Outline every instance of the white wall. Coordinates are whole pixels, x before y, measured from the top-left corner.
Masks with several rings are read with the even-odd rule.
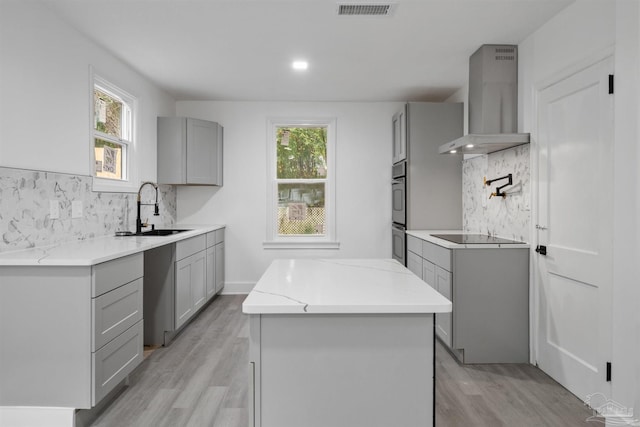
[[[628,408],[636,407],[636,417],[640,416],[640,358],[638,310],[640,300],[637,279],[640,275],[638,244],[640,240],[638,221],[640,193],[637,168],[640,161],[638,150],[639,134],[637,124],[639,120],[638,105],[640,97],[638,60],[640,53],[638,29],[640,18],[637,0],[578,0],[555,17],[519,45],[519,104],[522,115],[520,129],[525,132],[535,132],[535,95],[537,86],[563,74],[566,69],[590,62],[608,51],[615,53],[616,92],[615,97],[615,171],[611,184],[614,194],[614,277],[613,290],[614,308],[612,396],[608,396]],[[532,135],[532,155],[535,155],[535,135]],[[536,216],[534,211],[531,218],[534,223]]]
[[[177,115],[216,121],[224,125],[224,184],[223,188],[197,187],[182,187],[177,190],[178,223],[226,223],[226,279],[225,292],[250,290],[273,259],[296,257],[391,258],[391,118],[400,103],[308,103],[230,102],[177,102]],[[337,118],[336,181],[337,233],[340,246],[339,250],[265,250],[262,245],[266,237],[267,151],[267,119],[277,117],[297,118],[331,117]]]
[[[0,158],[0,166],[84,175],[92,175],[90,159],[90,131],[91,127],[90,106],[91,89],[89,68],[91,64],[97,73],[139,98],[140,120],[138,154],[144,160],[140,165],[138,178],[156,180],[156,116],[173,114],[175,110],[174,100],[132,69],[76,31],[52,13],[47,6],[28,1],[4,0],[0,4]]]

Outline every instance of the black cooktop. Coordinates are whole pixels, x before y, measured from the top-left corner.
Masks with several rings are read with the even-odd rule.
[[[476,234],[431,234],[431,236],[459,244],[519,244],[524,242],[515,241],[486,235]]]

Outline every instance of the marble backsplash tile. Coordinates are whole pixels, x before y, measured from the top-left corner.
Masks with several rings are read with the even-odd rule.
[[[469,232],[492,235],[515,240],[530,242],[530,225],[531,217],[530,210],[531,198],[530,175],[530,146],[527,144],[490,154],[476,157],[463,161],[463,230]],[[496,197],[489,199],[490,194],[499,186],[504,185],[506,181],[500,181],[489,186],[483,188],[483,178],[492,179],[504,176],[510,173],[513,177],[513,185],[504,189],[508,194],[506,198]]]
[[[92,177],[48,172],[16,169],[0,167],[0,252],[53,244],[113,234],[118,230],[135,230],[136,208],[137,194],[92,192]],[[158,198],[160,210],[160,217],[153,217],[153,206],[142,206],[142,220],[148,218],[150,223],[170,225],[176,222],[176,191],[174,186],[160,185]],[[155,193],[151,186],[145,186],[142,193],[143,202],[154,203]],[[82,217],[72,219],[72,204],[75,200],[82,202]],[[50,218],[50,201],[57,201],[59,206],[59,219]]]

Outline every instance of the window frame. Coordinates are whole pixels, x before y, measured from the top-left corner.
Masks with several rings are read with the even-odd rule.
[[[267,123],[267,211],[266,241],[262,244],[265,249],[339,249],[336,231],[336,199],[335,195],[336,157],[336,118],[287,118],[268,118]],[[327,151],[326,155],[327,169],[326,179],[277,179],[277,129],[283,127],[327,127]],[[325,182],[325,235],[279,235],[278,230],[278,184],[283,181],[290,182],[311,183]]]
[[[90,152],[90,175],[92,179],[92,191],[97,192],[114,192],[133,193],[137,192],[138,174],[136,164],[136,152],[138,137],[138,131],[139,103],[138,98],[126,91],[109,80],[95,73],[93,69],[90,69],[90,110],[90,142],[89,146]],[[130,113],[128,119],[122,123],[123,127],[127,124],[130,135],[130,140],[119,139],[95,129],[95,107],[94,92],[96,88],[121,101],[126,105]],[[122,156],[122,169],[123,179],[113,179],[97,177],[95,173],[95,138],[102,139],[109,142],[115,142],[126,147]]]

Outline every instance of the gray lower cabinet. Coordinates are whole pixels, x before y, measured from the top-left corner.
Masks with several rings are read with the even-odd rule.
[[[224,284],[224,229],[218,229],[213,232],[207,233],[206,237],[207,247],[207,283],[206,285],[207,299],[209,299],[220,292]]]
[[[143,358],[143,254],[139,253],[92,266],[50,266],[0,267],[0,336],[4,337],[0,350],[0,406],[28,406],[90,408],[94,406],[140,364]]]
[[[525,248],[511,248],[507,246],[492,248],[447,248],[407,235],[408,258],[412,265],[418,266],[417,257],[421,258],[422,271],[420,278],[452,302],[453,312],[437,314],[435,321],[436,335],[462,363],[525,363],[529,361],[529,250]]]
[[[143,361],[143,283],[144,263],[142,252],[92,266],[92,315],[94,328],[92,336],[92,406],[94,406],[132,372]]]
[[[182,327],[221,290],[224,282],[224,228],[211,232],[149,250],[145,252],[145,290],[144,297],[145,329],[144,340],[146,345],[167,345],[178,330]]]
[[[206,239],[205,234],[181,241],[176,243],[175,286],[175,328],[178,329],[204,304],[206,296]]]
[[[438,313],[435,320],[436,334],[448,347],[452,347],[452,313]],[[435,289],[447,299],[452,300],[452,273],[431,263],[429,263],[435,267]]]
[[[225,268],[225,245],[223,240],[221,243],[216,244],[215,249],[215,290],[216,294],[221,292],[224,286]]]

